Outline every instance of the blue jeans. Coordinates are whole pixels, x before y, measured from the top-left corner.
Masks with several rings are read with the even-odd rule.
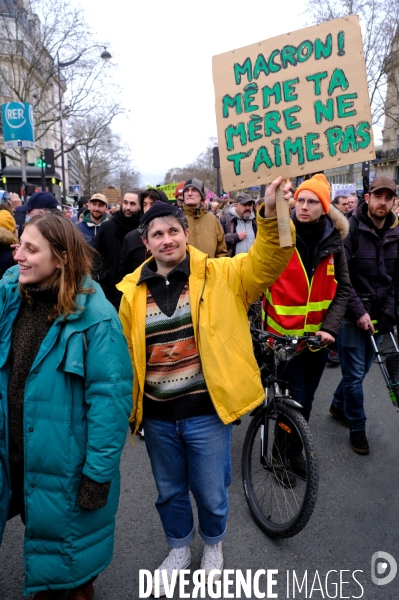
[[[230,449],[232,433],[232,425],[224,425],[217,415],[206,415],[173,422],[144,418],[145,440],[158,492],[156,504],[166,536],[168,544],[171,548],[180,548],[187,545],[193,540],[195,532],[193,516],[189,493],[190,489],[197,504],[201,539],[207,544],[216,544],[224,538],[226,531],[228,508],[228,487],[231,481],[231,466]]]
[[[338,348],[342,371],[342,378],[334,394],[332,404],[338,408],[344,411],[345,416],[349,423],[350,431],[365,431],[366,417],[364,409],[364,399],[362,383],[374,360],[375,354],[370,338],[369,332],[358,328],[356,324],[344,318],[338,337]],[[375,340],[378,347],[381,342],[383,335],[376,335]]]

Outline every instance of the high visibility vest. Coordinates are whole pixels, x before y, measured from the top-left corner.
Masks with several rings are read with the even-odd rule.
[[[266,329],[280,335],[302,336],[306,333],[314,333],[320,330],[327,311],[335,295],[338,283],[335,278],[334,261],[334,255],[331,254],[319,261],[310,284],[305,268],[296,248],[287,267],[279,277],[265,293],[264,314],[266,318]]]

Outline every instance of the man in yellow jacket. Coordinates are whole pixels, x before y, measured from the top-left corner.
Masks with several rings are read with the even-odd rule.
[[[294,248],[280,248],[275,207],[275,191],[281,181],[280,177],[269,186],[264,203],[257,216],[258,235],[248,254],[240,254],[232,258],[213,259],[187,244],[189,233],[185,216],[178,208],[157,202],[142,216],[140,228],[145,245],[153,257],[116,286],[123,294],[120,309],[120,316],[130,351],[135,374],[133,393],[134,408],[130,419],[133,433],[143,422],[147,447],[159,495],[156,504],[171,552],[159,568],[161,574],[159,590],[154,586],[154,593],[165,594],[164,579],[170,582],[173,570],[186,569],[191,562],[190,545],[195,533],[189,490],[193,493],[198,509],[200,535],[205,544],[201,565],[207,576],[212,569],[223,570],[222,540],[226,533],[228,506],[228,487],[231,477],[230,449],[232,422],[258,405],[265,398],[259,371],[253,352],[247,316],[248,306],[260,297],[264,289],[270,286],[288,264]],[[291,195],[285,190],[287,200]]]

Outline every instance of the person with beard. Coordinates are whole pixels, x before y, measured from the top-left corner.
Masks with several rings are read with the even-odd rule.
[[[349,303],[338,338],[338,347],[342,371],[342,378],[334,394],[329,413],[344,426],[349,427],[351,447],[357,454],[369,454],[369,446],[365,431],[366,419],[364,408],[363,381],[375,358],[375,354],[369,335],[377,330],[380,335],[374,337],[378,346],[383,334],[392,331],[395,324],[395,296],[397,260],[398,260],[399,220],[392,210],[396,196],[396,183],[386,176],[380,176],[373,181],[362,203],[355,208],[350,223],[350,234],[345,241],[345,246],[352,286]],[[374,329],[375,319],[378,323]]]
[[[120,301],[121,295],[115,287],[118,282],[118,271],[122,247],[125,236],[139,226],[141,216],[139,198],[140,194],[140,190],[133,190],[125,193],[121,207],[114,217],[103,223],[94,241],[93,246],[102,257],[102,265],[98,276],[99,282],[107,299],[118,309]]]
[[[232,257],[242,252],[248,252],[256,237],[257,227],[254,209],[255,202],[249,194],[241,193],[236,197],[236,203],[230,207],[227,214],[220,217],[220,222],[224,230],[226,243],[228,254]]]
[[[139,230],[135,229],[127,234],[124,239],[121,252],[117,279],[119,283],[126,275],[134,272],[141,264],[152,255],[148,252],[143,242]],[[161,201],[169,205],[169,201],[165,193],[159,189],[147,189],[140,194],[140,206],[141,214],[143,214],[153,205],[155,201]]]
[[[350,293],[350,282],[343,240],[348,235],[349,223],[343,214],[330,203],[330,187],[327,180],[323,174],[317,174],[302,183],[297,189],[294,195],[295,205],[292,216],[296,231],[297,246],[287,267],[276,281],[266,290],[264,306],[266,318],[265,329],[280,335],[302,336],[306,333],[320,337],[322,348],[315,352],[305,344],[300,344],[297,353],[285,368],[283,379],[287,381],[290,393],[303,407],[302,415],[308,422],[315,393],[320,381],[328,355],[327,346],[335,342],[345,313]],[[300,444],[293,445],[290,460],[292,473],[289,483],[292,487],[296,483],[295,476],[306,477],[306,464]]]
[[[94,240],[100,227],[107,219],[107,214],[108,202],[106,196],[96,192],[88,201],[88,207],[83,210],[82,216],[82,220],[77,223],[76,226],[83,235],[87,243],[91,246],[93,246]]]

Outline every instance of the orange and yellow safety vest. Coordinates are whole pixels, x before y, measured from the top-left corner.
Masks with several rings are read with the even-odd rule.
[[[281,335],[301,336],[305,333],[314,333],[320,330],[327,311],[335,295],[338,283],[335,278],[334,263],[334,255],[331,254],[320,260],[310,283],[305,269],[297,249],[292,256],[288,265],[284,271],[265,293],[263,318],[267,320],[265,329]]]

